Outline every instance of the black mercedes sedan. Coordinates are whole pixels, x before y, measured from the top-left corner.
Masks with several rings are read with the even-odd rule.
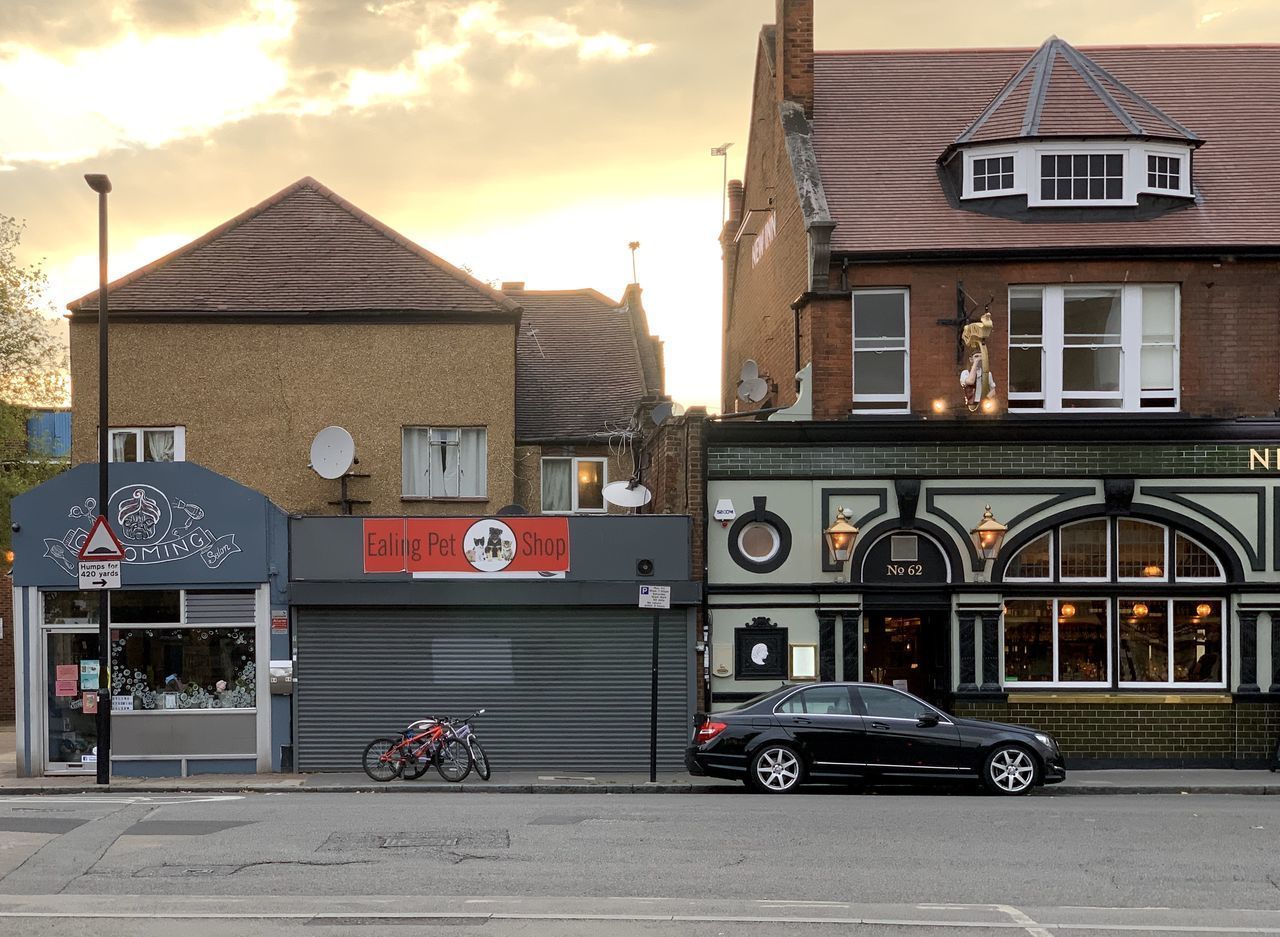
[[[749,787],[764,793],[787,793],[807,782],[822,783],[964,779],[978,780],[993,794],[1023,795],[1036,786],[1066,780],[1065,762],[1054,737],[1031,728],[951,716],[912,695],[888,686],[858,683],[786,685],[755,698],[730,711],[700,714],[685,763],[693,775],[743,780]]]

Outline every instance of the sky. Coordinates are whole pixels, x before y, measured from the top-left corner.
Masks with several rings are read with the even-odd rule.
[[[96,286],[96,197],[83,183],[84,172],[107,172],[112,179],[110,272],[113,279],[185,243],[308,174],[432,251],[488,281],[523,280],[530,289],[594,287],[617,299],[632,276],[629,242],[640,241],[635,263],[652,329],[666,341],[668,391],[683,405],[717,405],[720,367],[722,160],[709,150],[728,141],[728,177],[741,175],[749,120],[751,85],[759,28],[775,18],[771,0],[138,0],[0,0],[0,212],[26,221],[21,258],[42,263],[49,274],[51,315]],[[1275,0],[947,0],[816,0],[816,48],[1036,47],[1053,33],[1075,44],[1280,42],[1280,3]]]

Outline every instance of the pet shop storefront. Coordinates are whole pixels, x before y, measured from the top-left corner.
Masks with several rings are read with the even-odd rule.
[[[532,516],[407,518],[307,517],[290,519],[290,598],[296,642],[297,767],[305,771],[353,771],[369,739],[396,731],[415,719],[487,709],[475,726],[498,770],[524,768],[571,772],[645,770],[649,763],[656,630],[658,761],[660,770],[680,770],[694,704],[694,622],[702,588],[690,578],[690,518],[681,516]],[[669,594],[669,608],[640,608],[642,585],[647,596]]]
[[[270,661],[290,658],[286,611],[287,527],[283,513],[260,494],[191,462],[112,464],[106,516],[124,547],[120,588],[109,590],[111,674],[99,674],[99,592],[79,590],[77,557],[97,513],[98,465],[83,464],[14,499],[13,510],[17,762],[20,777],[96,772],[98,706],[110,699],[112,774],[122,776],[179,776],[207,772],[266,772],[279,769],[290,739],[289,697],[270,693]]]

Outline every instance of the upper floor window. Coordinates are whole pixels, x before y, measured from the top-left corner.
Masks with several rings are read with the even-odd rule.
[[[556,458],[542,458],[541,494],[542,513],[571,513],[604,512],[608,509],[603,496],[603,489],[607,482],[607,460],[603,458]]]
[[[989,193],[1014,189],[1014,180],[1015,158],[1012,154],[972,159],[972,188],[975,193]]]
[[[1188,536],[1157,523],[1134,518],[1093,518],[1066,524],[1039,536],[1022,546],[1008,561],[1003,575],[1006,581],[1178,582],[1222,582],[1226,580],[1222,566],[1210,552]]]
[[[487,430],[483,427],[414,427],[404,427],[402,456],[404,498],[454,499],[458,498],[487,499]]]
[[[909,409],[909,299],[906,289],[871,289],[854,291],[852,300],[853,366],[853,410],[865,412],[901,412]]]
[[[1126,285],[1122,286],[1055,286],[1011,288],[1009,299],[1009,404],[1011,409],[1067,410],[1084,408],[1117,410],[1176,409],[1178,405],[1179,288],[1175,285]]]
[[[111,428],[109,432],[109,462],[169,462],[185,460],[185,427],[145,427]]]
[[[1176,156],[1153,154],[1147,154],[1147,188],[1178,192],[1182,190],[1181,181],[1181,158]]]
[[[1125,172],[1124,155],[1117,153],[1056,153],[1040,155],[1040,197],[1041,201],[1079,202],[1119,201],[1125,198],[1124,176]]]

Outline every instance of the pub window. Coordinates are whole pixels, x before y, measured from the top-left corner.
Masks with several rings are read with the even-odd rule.
[[[541,502],[543,513],[582,513],[605,512],[607,508],[602,492],[607,482],[607,460],[603,458],[578,458],[556,457],[542,459]]]
[[[1143,580],[1162,579],[1167,577],[1167,530],[1163,526],[1133,519],[1122,518],[1117,521],[1117,553],[1118,575],[1120,579],[1138,579]]]
[[[1006,599],[1004,618],[1004,671],[1006,684],[1058,684],[1107,686],[1109,682],[1109,601],[1099,598],[1073,598],[1067,599]]]
[[[1225,578],[1221,567],[1215,558],[1200,545],[1179,532],[1175,537],[1175,575],[1179,581],[1196,580],[1221,581]]]
[[[1052,532],[1046,532],[1021,548],[1010,561],[1005,572],[1005,579],[1032,580],[1046,580],[1052,577]]]
[[[1063,526],[1060,531],[1060,576],[1064,579],[1108,579],[1109,561],[1109,540],[1106,519],[1095,519]]]
[[[900,289],[855,291],[852,298],[853,368],[853,407],[855,411],[906,411],[909,407],[909,301],[907,291]]]
[[[1009,292],[1009,408],[1057,411],[1080,409],[1125,410],[1176,410],[1179,403],[1179,290],[1175,284],[1015,287]]]
[[[1219,599],[1183,600],[1145,598],[1141,599],[1122,599],[1119,603],[1119,646],[1120,650],[1119,677],[1121,686],[1223,685],[1222,661],[1224,653],[1222,618],[1223,601]]]

